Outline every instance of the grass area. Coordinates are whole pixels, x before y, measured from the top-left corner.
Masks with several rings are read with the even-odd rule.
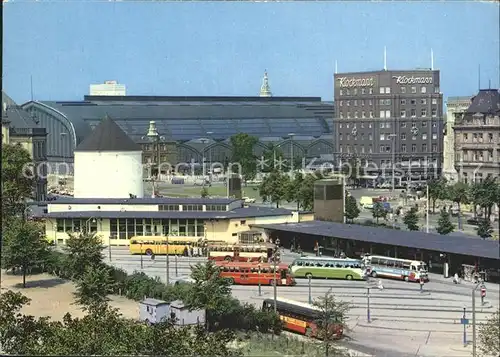
[[[180,197],[195,197],[200,196],[202,188],[201,186],[177,186],[175,187],[161,188],[161,193],[169,196]],[[209,196],[219,197],[223,197],[227,195],[227,188],[224,186],[212,186],[210,187],[206,186]],[[247,197],[254,198],[258,200],[260,199],[258,188],[258,186],[248,186],[243,188],[243,197]]]

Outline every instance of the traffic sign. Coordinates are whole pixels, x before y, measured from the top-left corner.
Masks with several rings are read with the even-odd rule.
[[[461,318],[460,322],[462,323],[460,324],[467,325],[469,324],[469,319],[463,318]]]

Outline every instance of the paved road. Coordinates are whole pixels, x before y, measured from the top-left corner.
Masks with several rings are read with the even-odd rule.
[[[465,283],[457,285],[437,275],[431,275],[431,281],[425,285],[425,291],[421,293],[417,284],[390,280],[384,280],[384,290],[377,289],[375,281],[364,282],[336,280],[311,280],[311,299],[324,294],[331,288],[337,299],[350,302],[352,306],[349,314],[347,346],[365,353],[379,357],[386,356],[470,356],[471,346],[463,347],[463,325],[459,324],[465,306],[467,318],[471,318],[471,285]],[[242,301],[260,306],[265,298],[273,298],[273,287],[263,286],[260,295],[257,286],[235,286],[233,288],[233,295]],[[485,306],[481,306],[479,296],[476,300],[477,314],[477,322],[483,322],[496,308],[500,299],[499,286],[487,283],[488,293]],[[130,256],[125,248],[112,248],[111,264],[124,269],[128,272],[140,271],[140,256]],[[189,275],[191,265],[205,261],[205,258],[169,257],[171,281]],[[296,287],[278,287],[278,296],[306,302],[310,299],[308,280],[299,279]],[[154,262],[143,256],[143,271],[164,281],[166,277],[166,258],[158,255]],[[370,302],[371,322],[367,322],[367,289],[370,288]],[[283,257],[285,262],[290,262],[297,256],[286,251]],[[467,333],[470,342],[472,328],[468,326]]]

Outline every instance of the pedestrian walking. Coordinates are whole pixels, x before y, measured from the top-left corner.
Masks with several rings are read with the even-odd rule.
[[[378,288],[379,290],[383,290],[384,289],[383,284],[381,279],[379,279],[378,282]]]
[[[420,285],[420,292],[423,293],[424,283],[425,283],[423,278],[421,277],[419,281]]]

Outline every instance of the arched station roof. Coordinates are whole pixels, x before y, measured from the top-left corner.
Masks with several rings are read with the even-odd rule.
[[[30,108],[35,106],[37,110],[51,111],[60,121],[69,121],[74,129],[74,134],[77,139],[77,145],[107,114],[135,141],[139,141],[147,132],[150,120],[154,120],[161,135],[170,140],[184,142],[199,138],[209,138],[217,141],[224,140],[238,133],[246,133],[261,138],[279,138],[286,139],[290,133],[304,137],[318,137],[330,134],[332,130],[333,103],[321,102],[321,98],[311,97],[271,97],[267,98],[257,97],[151,97],[129,96],[86,96],[83,101],[66,102],[48,101],[26,103],[23,107]]]

